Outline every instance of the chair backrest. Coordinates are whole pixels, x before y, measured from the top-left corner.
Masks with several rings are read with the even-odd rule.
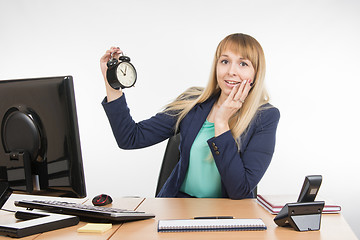
[[[157,196],[161,189],[164,184],[170,175],[172,171],[178,162],[180,158],[179,146],[180,142],[180,134],[179,134],[172,136],[168,141],[163,159],[162,165],[160,171],[158,179],[158,182],[155,196]]]
[[[160,171],[158,179],[157,187],[155,196],[157,196],[163,186],[170,175],[172,171],[178,162],[180,158],[179,146],[180,142],[180,134],[179,134],[172,136],[168,141],[163,159],[162,165]],[[253,192],[254,194],[254,198],[258,197],[257,196],[257,188],[256,186]]]

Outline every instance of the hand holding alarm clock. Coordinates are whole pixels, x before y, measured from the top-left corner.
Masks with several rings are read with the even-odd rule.
[[[130,59],[128,56],[124,56],[122,51],[118,48],[111,47],[103,57],[101,60],[101,65],[104,65],[104,62],[107,61],[106,66],[102,66],[102,70],[104,75],[105,75],[108,82],[111,87],[118,90],[119,89],[128,88],[133,87],[137,79],[137,75],[135,67],[130,63]],[[106,68],[106,73],[104,72]]]

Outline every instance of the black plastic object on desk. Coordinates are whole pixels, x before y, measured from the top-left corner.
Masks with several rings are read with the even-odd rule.
[[[280,226],[285,226],[289,225],[298,231],[309,231],[320,230],[321,221],[321,217],[322,211],[325,203],[323,200],[318,202],[300,203],[287,203],[279,213],[274,219],[275,223]]]
[[[15,201],[15,205],[21,207],[44,210],[49,212],[66,214],[78,216],[82,220],[90,222],[119,222],[139,220],[154,218],[155,216],[154,214],[131,210],[96,206],[66,202],[54,201],[41,201],[37,200],[29,201],[24,200],[22,201]]]
[[[274,222],[279,226],[289,226],[289,225],[298,231],[309,231],[320,230],[322,210],[323,210],[325,203],[324,201],[314,201],[320,187],[322,180],[322,175],[310,175],[306,176],[301,190],[299,195],[298,202],[294,203],[288,203],[285,205],[274,219]]]

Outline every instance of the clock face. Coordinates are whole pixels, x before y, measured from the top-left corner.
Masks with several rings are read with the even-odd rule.
[[[122,62],[118,65],[117,70],[117,77],[120,83],[125,87],[131,87],[135,82],[137,77],[135,68],[128,62]]]

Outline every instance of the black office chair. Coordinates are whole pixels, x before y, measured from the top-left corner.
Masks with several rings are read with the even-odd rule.
[[[179,147],[180,141],[180,134],[176,134],[169,139],[167,144],[164,156],[158,179],[157,187],[155,196],[157,196],[163,186],[170,175],[172,171],[178,162],[180,157]],[[257,196],[257,187],[255,187],[254,192],[254,198],[258,197]]]
[[[179,147],[180,141],[180,134],[179,134],[172,136],[168,141],[163,159],[162,165],[160,171],[158,179],[158,182],[155,196],[157,196],[163,186],[170,175],[172,171],[178,162],[180,157]]]

